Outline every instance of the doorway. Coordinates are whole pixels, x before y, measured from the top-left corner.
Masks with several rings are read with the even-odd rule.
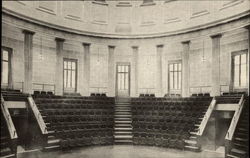
[[[130,95],[130,63],[117,63],[116,70],[116,96],[121,97],[129,97]]]
[[[64,93],[74,93],[76,92],[77,82],[77,61],[76,59],[72,59],[64,58],[63,67],[63,86],[64,84],[63,89]]]

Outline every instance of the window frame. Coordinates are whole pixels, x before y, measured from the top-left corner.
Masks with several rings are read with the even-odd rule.
[[[231,86],[232,91],[241,91],[247,89],[249,84],[248,75],[249,66],[248,55],[248,49],[244,49],[244,50],[235,51],[231,53]],[[246,56],[246,73],[247,71],[246,76],[246,86],[242,86],[240,85],[241,81],[241,55],[242,55],[245,54]],[[240,57],[239,62],[240,60],[239,67],[239,86],[235,86],[234,78],[235,72],[235,57],[238,56]]]
[[[12,85],[12,59],[13,49],[9,47],[3,46],[1,48],[1,77],[2,75],[3,67],[2,63],[3,65],[3,51],[7,51],[8,53],[8,62],[7,60],[8,64],[8,79],[7,83],[8,82],[6,86],[6,88],[13,88]],[[2,80],[2,76],[1,78],[1,86],[4,86],[5,88],[5,85],[3,85]]]

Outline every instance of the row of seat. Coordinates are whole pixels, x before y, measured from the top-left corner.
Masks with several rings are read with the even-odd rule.
[[[60,145],[62,149],[68,149],[72,147],[92,145],[96,145],[113,144],[113,133],[114,111],[114,98],[111,98],[102,96],[103,100],[95,99],[99,97],[94,96],[90,97],[78,97],[70,96],[60,97],[55,96],[51,97],[35,97],[34,99],[44,119],[47,126],[47,131],[54,131],[53,136],[58,139],[60,139]]]
[[[189,138],[190,134],[189,132],[196,130],[195,124],[199,124],[209,105],[212,99],[209,95],[204,97],[182,98],[169,99],[171,98],[163,98],[155,100],[151,100],[139,98],[134,98],[132,102],[132,121],[134,138],[134,143],[140,145],[153,145],[174,148],[183,149],[185,144],[184,140]]]

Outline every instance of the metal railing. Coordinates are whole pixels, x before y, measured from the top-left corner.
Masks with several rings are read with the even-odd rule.
[[[54,93],[55,95],[55,84],[40,83],[33,83],[33,87],[32,85],[33,89],[33,91],[50,91]]]
[[[202,120],[198,130],[197,135],[202,136],[206,126],[213,111],[215,107],[216,103],[215,97],[214,97],[211,102],[209,106],[207,111],[206,112],[205,116],[203,118],[203,120]]]
[[[1,108],[3,115],[3,116],[5,119],[8,129],[10,136],[11,139],[16,139],[18,137],[16,131],[15,127],[12,120],[11,116],[8,109],[5,105],[3,96],[2,95],[1,93]]]
[[[236,110],[233,117],[229,128],[225,137],[225,139],[230,140],[232,140],[233,135],[240,117],[242,110],[243,109],[245,100],[244,99],[244,95],[242,95],[240,100],[238,104],[239,106]]]
[[[47,128],[42,116],[35,103],[32,97],[30,95],[28,98],[28,102],[35,117],[37,121],[39,126],[42,133],[42,134],[46,134],[48,133]]]

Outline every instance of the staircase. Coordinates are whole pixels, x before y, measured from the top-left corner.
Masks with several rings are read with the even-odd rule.
[[[197,152],[200,152],[201,151],[201,147],[202,146],[198,145],[197,141],[198,143],[197,138],[197,132],[201,122],[205,114],[205,112],[202,117],[198,118],[197,123],[196,121],[195,127],[193,131],[189,132],[190,134],[190,136],[188,140],[184,140],[185,144],[184,149],[185,147],[185,150]]]
[[[42,108],[41,110],[38,105],[38,108],[45,122],[47,129],[48,132],[47,143],[44,148],[43,151],[51,151],[58,150],[60,147],[60,138],[59,140],[56,136],[56,130],[55,132],[52,128],[51,130],[51,124],[49,123],[48,122],[46,115],[45,116],[42,110]]]
[[[202,122],[205,117],[205,115],[209,115],[206,113],[210,113],[209,108],[212,108],[209,106],[212,106],[214,101],[211,101],[210,105],[206,104],[202,105],[205,107],[200,111],[199,112],[199,113],[197,117],[196,119],[195,117],[195,122],[193,130],[189,132],[190,136],[189,139],[185,140],[184,141],[185,144],[184,149],[189,151],[200,152],[201,150],[201,146],[202,145],[198,144],[198,139],[197,141],[198,136],[198,132],[200,132],[202,131],[199,131],[200,125],[201,127]],[[207,98],[202,98],[205,99]]]
[[[4,120],[2,113],[2,110],[1,112],[1,125],[0,123],[1,128],[0,147],[0,158],[14,158],[16,157],[14,151],[11,150],[11,139],[9,135],[6,123]]]
[[[130,98],[117,98],[116,101],[115,105],[114,122],[114,143],[117,144],[128,144],[132,145],[133,144],[132,137],[133,139],[132,130],[132,116],[131,109]]]
[[[243,110],[239,119],[239,121],[236,127],[236,129],[233,136],[232,143],[232,148],[228,155],[227,153],[227,158],[245,158],[249,157],[249,143],[248,145],[249,139],[249,103],[249,99],[247,98],[244,105]]]

